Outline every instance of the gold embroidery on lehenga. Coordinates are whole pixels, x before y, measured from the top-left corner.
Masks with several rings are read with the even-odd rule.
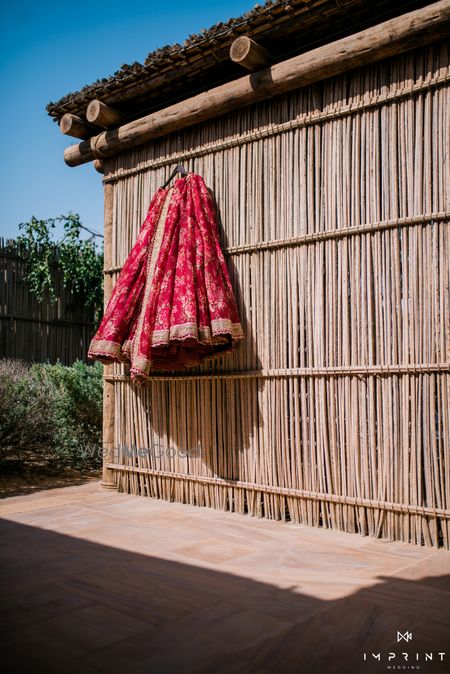
[[[139,316],[138,324],[131,348],[133,365],[133,370],[140,370],[147,375],[151,365],[151,361],[139,353],[140,338],[142,333],[145,315],[145,309],[147,305],[152,286],[155,268],[159,255],[164,232],[164,227],[174,187],[168,189],[155,230],[152,242],[150,243],[151,251],[148,258],[144,295],[141,312]]]

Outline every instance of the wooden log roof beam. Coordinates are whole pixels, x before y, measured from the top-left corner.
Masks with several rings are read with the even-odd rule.
[[[76,166],[103,157],[111,156],[169,133],[223,114],[240,107],[251,104],[376,61],[449,36],[450,32],[450,0],[441,0],[425,7],[405,14],[354,34],[207,91],[110,131],[106,131],[79,144],[68,147],[64,153],[65,162],[70,166]]]
[[[119,125],[123,120],[123,116],[119,111],[97,99],[93,99],[88,105],[86,111],[86,118],[90,123],[98,125],[98,126],[107,128]]]
[[[99,159],[95,159],[93,162],[93,165],[96,171],[102,174],[106,173],[105,172],[105,167],[104,160]]]
[[[264,68],[270,65],[275,60],[270,51],[260,45],[248,36],[240,36],[233,41],[230,48],[230,59],[234,62],[253,72]]]
[[[81,139],[87,139],[100,132],[102,127],[100,127],[89,123],[77,116],[70,113],[65,113],[61,119],[59,125],[61,132],[66,135]]]

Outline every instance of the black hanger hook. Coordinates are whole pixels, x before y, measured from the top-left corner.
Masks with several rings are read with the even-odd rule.
[[[178,164],[172,172],[169,177],[164,184],[163,183],[162,189],[166,188],[167,186],[175,176],[178,173],[185,176],[189,173],[188,172],[181,164]]]

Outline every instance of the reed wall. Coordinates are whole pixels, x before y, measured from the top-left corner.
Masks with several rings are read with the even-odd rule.
[[[450,432],[448,399],[450,378],[449,274],[450,172],[450,58],[448,42],[441,42],[333,78],[171,135],[119,156],[104,181],[114,183],[112,267],[105,272],[115,278],[136,238],[152,195],[178,162],[203,176],[215,195],[221,216],[221,236],[247,340],[231,356],[186,373],[153,377],[143,388],[130,383],[125,366],[117,365],[105,375],[115,386],[115,457],[108,464],[121,491],[422,544],[450,548]]]

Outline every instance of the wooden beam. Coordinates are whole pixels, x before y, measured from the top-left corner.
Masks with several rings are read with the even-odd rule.
[[[103,489],[116,489],[114,478],[114,472],[107,468],[107,464],[117,462],[117,457],[114,456],[115,439],[114,434],[115,396],[115,383],[105,379],[103,385],[103,469],[101,485]],[[108,183],[104,185],[104,263],[106,269],[112,264],[113,224],[113,211],[114,185]],[[104,307],[106,308],[112,292],[113,286],[113,281],[111,275],[104,275]],[[104,365],[104,377],[113,374],[114,367],[111,363],[110,365]]]
[[[101,131],[101,127],[90,124],[81,118],[70,113],[65,113],[61,119],[59,125],[61,132],[66,135],[81,139],[86,139],[91,137]]]
[[[95,170],[102,174],[106,173],[105,172],[105,168],[104,161],[100,159],[95,159],[93,163]]]
[[[68,166],[76,166],[92,160],[96,157],[111,156],[169,133],[226,113],[237,108],[257,102],[341,73],[443,38],[450,35],[450,0],[441,0],[423,8],[413,11],[277,64],[220,86],[112,130],[106,131],[80,144],[67,147],[63,156]]]
[[[91,123],[107,128],[119,125],[123,119],[123,115],[119,111],[97,99],[93,99],[89,104],[86,111],[86,119]]]
[[[274,61],[274,57],[269,51],[247,36],[240,36],[232,42],[230,49],[230,57],[232,61],[253,72],[268,66]]]

